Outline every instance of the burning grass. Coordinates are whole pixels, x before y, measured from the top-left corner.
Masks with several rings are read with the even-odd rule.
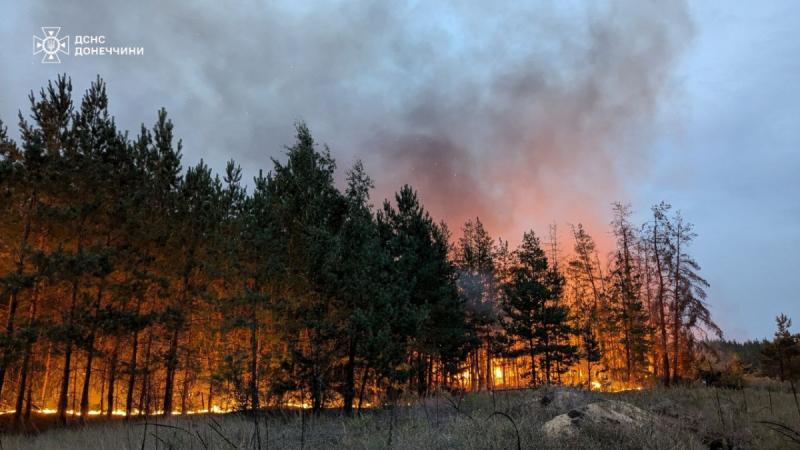
[[[439,394],[422,402],[406,399],[393,409],[375,409],[353,418],[346,418],[331,410],[315,417],[308,412],[279,410],[265,411],[256,422],[252,416],[237,414],[197,414],[166,419],[154,417],[130,421],[94,419],[87,426],[49,430],[35,435],[7,434],[2,436],[2,448],[27,449],[87,449],[196,448],[262,448],[398,448],[421,449],[460,448],[571,448],[590,449],[613,448],[785,448],[792,444],[792,430],[800,429],[800,421],[791,392],[759,389],[728,390],[683,387],[670,389],[649,389],[610,393],[572,391],[568,397],[574,402],[586,403],[602,399],[615,399],[627,402],[658,415],[658,422],[636,429],[595,429],[588,427],[577,436],[568,440],[547,440],[540,429],[545,422],[573,407],[568,404],[542,404],[543,389],[460,395]]]

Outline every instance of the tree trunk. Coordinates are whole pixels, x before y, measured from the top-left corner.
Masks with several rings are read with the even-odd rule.
[[[11,341],[14,330],[14,324],[16,312],[18,306],[17,289],[15,286],[11,291],[9,298],[8,313],[5,332],[8,343]],[[6,370],[11,361],[12,351],[13,351],[9,343],[4,346],[3,354],[0,358],[0,396],[2,392],[5,379]]]
[[[631,262],[627,228],[623,226],[621,230],[622,236],[623,278],[624,288],[622,292],[623,307],[625,311],[624,334],[624,339],[626,363],[626,382],[630,383],[632,376],[633,366],[631,348],[632,344],[631,333],[633,326],[633,319],[631,316],[631,310],[634,299],[633,286],[633,282],[631,272]]]
[[[355,395],[355,362],[356,350],[355,339],[351,336],[348,352],[348,358],[345,370],[345,380],[343,406],[343,413],[348,416],[353,416],[353,403]]]
[[[23,360],[19,378],[18,390],[15,404],[14,419],[14,424],[20,427],[24,404],[24,399],[28,382],[28,374],[30,363],[30,352],[28,348],[25,353]]]
[[[673,351],[672,374],[672,383],[677,384],[681,378],[679,367],[680,345],[680,330],[681,326],[680,322],[680,318],[677,312],[676,312],[673,319],[673,328],[674,332],[673,341]]]
[[[30,395],[30,388],[31,380],[28,379],[28,373],[30,370],[31,353],[36,337],[32,337],[27,339],[25,344],[24,353],[18,388],[17,397],[15,405],[14,421],[19,425],[21,421],[26,390],[26,387],[28,391],[28,395]],[[32,327],[36,317],[36,312],[38,301],[38,284],[33,286],[33,291],[28,318],[28,326]]]
[[[673,372],[672,379],[672,383],[677,383],[680,376],[679,370],[680,336],[680,322],[682,306],[680,296],[680,274],[681,256],[680,249],[682,234],[681,223],[677,223],[678,228],[676,238],[676,264],[674,278],[674,293],[673,316],[673,361],[672,368]]]
[[[131,358],[128,366],[129,374],[126,393],[125,419],[129,419],[133,408],[133,396],[135,388],[137,365],[137,361],[139,341],[139,329],[137,328],[133,333],[131,354]],[[136,313],[138,318],[141,312],[141,305],[143,300],[144,294],[140,293],[137,297]]]
[[[166,417],[172,415],[173,403],[173,396],[175,377],[178,359],[178,354],[179,334],[182,323],[176,323],[170,340],[168,354],[166,364],[166,373],[163,402],[163,415]],[[190,274],[190,266],[187,267],[183,275],[181,299],[181,307],[185,308],[189,300]]]
[[[486,344],[486,388],[491,391],[493,387],[494,375],[492,368],[492,356],[490,351],[489,344]]]
[[[591,362],[588,358],[587,361],[587,380],[588,390],[592,391],[592,371],[591,373],[592,366]]]
[[[418,395],[421,399],[426,395],[425,376],[426,372],[425,367],[425,359],[422,353],[420,351],[417,356],[417,387]]]
[[[80,423],[84,424],[88,414],[89,398],[89,391],[92,368],[94,356],[94,336],[91,336],[88,343],[87,356],[85,370],[85,374],[82,386],[80,406]]]
[[[31,231],[33,206],[37,201],[37,194],[34,190],[28,200],[22,234],[19,245],[16,263],[16,273],[17,277],[21,277],[24,272],[26,247],[27,247]],[[10,341],[14,331],[14,325],[18,301],[19,286],[13,286],[9,296],[8,313],[6,321],[5,333],[7,341]],[[0,395],[2,394],[7,368],[10,363],[13,350],[8,345],[3,347],[3,354],[0,358]]]
[[[531,376],[530,374],[531,379],[530,384],[532,385],[536,385],[536,379],[535,356],[535,349],[533,341],[529,339],[529,348],[530,364]]]
[[[545,380],[547,385],[551,385],[551,358],[549,340],[549,332],[544,332],[544,343],[545,349],[548,349],[544,352],[545,374]]]
[[[109,369],[107,393],[107,417],[112,417],[115,405],[115,397],[116,375],[117,369],[120,340],[119,336],[116,336],[114,346],[109,364]]]
[[[191,383],[188,351],[186,356],[187,360],[187,365],[184,374],[181,391],[181,414],[185,415],[188,409],[187,408],[188,393],[190,388]]]
[[[661,263],[661,258],[659,254],[657,242],[657,225],[654,224],[653,233],[653,249],[659,285],[658,287],[657,300],[659,311],[659,325],[661,336],[663,380],[665,386],[670,386],[670,372],[668,346],[664,308],[664,297],[665,285],[663,277],[663,273]]]
[[[625,324],[624,337],[625,344],[626,364],[626,381],[629,382],[631,381],[632,367],[631,342],[629,330],[630,331],[629,324]]]
[[[364,367],[362,376],[359,396],[358,403],[358,412],[360,413],[362,409],[363,401],[368,380],[369,371],[370,369],[368,364]]]
[[[653,315],[653,306],[651,286],[651,272],[649,262],[649,256],[645,245],[644,263],[645,285],[645,296],[647,305],[649,332],[650,337],[653,344],[651,357],[653,366],[653,373],[658,374],[658,363],[656,341],[656,324]]]
[[[139,404],[139,414],[144,413],[145,416],[148,416],[150,412],[150,359],[153,336],[152,329],[148,334],[148,338],[145,353],[145,357],[143,369],[142,389]]]
[[[138,341],[139,330],[134,331],[132,344],[131,357],[129,365],[129,375],[126,394],[126,400],[125,415],[126,419],[130,418],[133,406],[133,396],[135,388],[137,365]]]
[[[32,391],[33,381],[32,379],[28,382],[27,393],[27,398],[25,404],[24,419],[25,423],[30,423],[30,417],[32,405]]]
[[[179,333],[177,325],[171,336],[167,360],[164,396],[163,401],[163,415],[168,416],[172,415],[174,380],[177,364],[177,357]]]
[[[64,362],[59,396],[57,408],[57,421],[59,425],[67,425],[66,411],[68,406],[68,399],[70,380],[71,366],[71,358],[73,350],[72,338],[68,336],[64,356]],[[79,282],[77,278],[73,280],[71,306],[69,314],[68,323],[70,328],[72,327],[75,311],[77,304],[77,299],[79,287]]]
[[[84,424],[88,414],[89,400],[89,392],[92,370],[93,361],[95,352],[95,344],[97,325],[97,320],[101,308],[104,289],[104,279],[99,286],[94,306],[94,318],[88,341],[87,353],[87,357],[80,404],[80,423]]]
[[[104,397],[106,386],[106,381],[107,381],[106,377],[108,370],[108,363],[103,367],[100,373],[100,377],[101,383],[99,391],[100,395],[99,411],[101,415],[106,411],[105,406],[105,395]]]
[[[72,345],[71,341],[68,341],[64,356],[64,361],[59,398],[57,408],[57,421],[59,425],[67,425],[66,411],[68,406],[68,396],[70,380],[70,368],[72,352]]]
[[[258,411],[259,407],[258,382],[258,324],[255,306],[253,308],[250,327],[251,336],[250,337],[251,354],[250,369],[250,397],[251,409],[254,415]]]

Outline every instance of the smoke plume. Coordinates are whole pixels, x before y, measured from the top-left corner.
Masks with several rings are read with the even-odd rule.
[[[648,156],[647,137],[657,125],[672,87],[670,75],[693,32],[684,2],[620,1],[587,7],[571,2],[556,6],[529,2],[349,2],[317,4],[301,2],[238,2],[82,1],[63,6],[44,1],[19,3],[1,24],[4,35],[18,37],[20,47],[41,25],[60,25],[66,34],[104,34],[110,44],[145,46],[143,58],[72,57],[56,68],[20,63],[20,70],[2,72],[0,80],[12,94],[0,98],[0,114],[8,122],[25,103],[25,94],[62,71],[71,75],[77,90],[85,88],[98,72],[109,84],[111,107],[123,127],[136,130],[140,122],[153,123],[157,107],[166,106],[185,145],[185,166],[202,158],[218,169],[232,156],[253,174],[292,141],[292,123],[305,119],[319,141],[329,144],[342,169],[360,157],[377,183],[375,204],[406,183],[413,185],[434,217],[447,220],[455,231],[468,218],[479,216],[493,234],[517,241],[523,230],[535,226],[540,233],[548,222],[582,222],[605,229],[610,201],[626,198],[624,179],[640,176]]]

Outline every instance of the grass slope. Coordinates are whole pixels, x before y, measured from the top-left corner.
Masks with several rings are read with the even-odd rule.
[[[539,400],[543,394],[542,389],[473,394],[457,397],[443,394],[422,402],[408,402],[393,409],[374,410],[355,418],[344,418],[331,411],[316,417],[296,412],[272,414],[259,420],[257,428],[252,418],[245,415],[191,416],[131,421],[95,422],[84,428],[54,429],[35,435],[5,434],[0,437],[3,449],[76,450],[105,449],[234,449],[258,448],[259,440],[263,449],[306,449],[339,448],[370,449],[436,449],[555,448],[587,449],[628,448],[672,449],[679,448],[788,448],[799,445],[783,435],[788,432],[766,422],[782,424],[800,430],[800,419],[791,393],[784,391],[774,392],[750,388],[739,391],[681,387],[667,390],[657,389],[610,394],[578,391],[578,401],[582,404],[601,399],[617,399],[656,413],[659,420],[637,429],[611,428],[600,429],[584,428],[578,437],[567,440],[547,440],[541,432],[542,423],[566,411],[572,406],[542,405]]]

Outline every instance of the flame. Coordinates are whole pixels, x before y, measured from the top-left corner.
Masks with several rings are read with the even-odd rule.
[[[215,414],[235,411],[231,408],[224,408],[217,405],[212,405],[211,409],[206,409],[188,410],[184,413],[188,415],[198,414],[215,413]],[[50,408],[43,408],[34,411],[35,413],[45,415],[56,415],[58,410]],[[87,416],[97,416],[106,415],[108,411],[94,410],[87,411]],[[126,410],[115,409],[111,412],[112,416],[117,416],[122,417],[126,416]],[[69,416],[79,416],[81,412],[69,409],[64,413]],[[310,404],[306,403],[301,404],[289,403],[288,406],[297,407],[310,408]],[[15,409],[0,411],[0,415],[6,415],[15,413]],[[132,417],[143,413],[134,407],[131,412]],[[163,414],[163,410],[155,410],[148,413],[151,415],[159,415]]]
[[[307,401],[298,402],[296,401],[290,401],[286,403],[286,406],[294,408],[309,409],[312,407],[311,403]]]
[[[477,381],[484,382],[493,388],[502,389],[512,389],[518,387],[527,387],[526,380],[516,372],[517,364],[529,364],[524,359],[520,362],[513,359],[488,357],[488,359],[481,358],[480,367],[485,367],[484,363],[490,367],[489,371],[491,380],[485,380],[480,375],[479,379],[473,380],[469,368],[463,368],[454,374],[454,383],[462,389],[471,390]],[[612,393],[630,391],[641,391],[644,387],[634,382],[626,382],[610,378],[601,377],[591,381],[588,387],[592,391]],[[207,408],[203,401],[193,403],[201,408],[184,411],[175,411],[174,415],[219,414],[236,411],[234,399],[215,397],[219,403]],[[581,386],[586,387],[587,373],[579,367],[572,367],[564,381],[564,385]],[[296,394],[273,406],[307,410],[313,407],[311,402]],[[47,415],[55,415],[58,411],[52,408],[34,409],[34,414]],[[109,412],[98,409],[87,410],[87,416],[106,416]],[[335,398],[326,402],[325,408],[336,408],[341,406],[341,402]],[[109,414],[115,417],[126,417],[126,410],[116,409]],[[378,405],[373,397],[372,402],[365,398],[362,407],[370,408]],[[70,409],[65,411],[66,415],[76,417],[80,415],[80,411]],[[0,416],[15,414],[14,409],[0,410]],[[131,416],[143,416],[143,411],[133,408],[130,413]],[[148,415],[161,415],[164,411],[158,410],[150,410]]]

